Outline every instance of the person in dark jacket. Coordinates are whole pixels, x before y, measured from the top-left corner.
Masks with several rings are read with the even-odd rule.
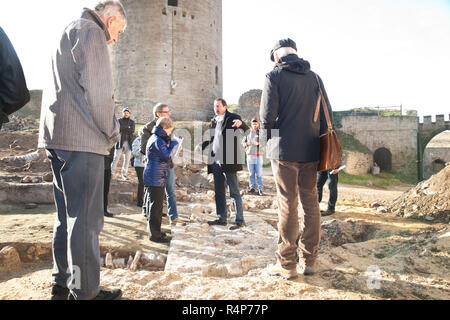
[[[237,172],[242,170],[244,161],[241,145],[242,137],[239,138],[239,129],[243,129],[245,133],[250,128],[244,123],[239,115],[232,113],[227,110],[227,103],[223,98],[217,98],[214,103],[214,110],[216,117],[212,119],[210,127],[211,129],[211,139],[202,143],[196,147],[196,151],[203,150],[210,145],[210,151],[208,154],[208,174],[212,173],[214,176],[215,200],[218,219],[213,221],[209,221],[208,224],[213,225],[227,225],[227,214],[225,188],[225,184],[227,184],[236,212],[236,224],[229,229],[231,230],[236,229],[245,225],[243,213],[242,199],[240,194],[237,176]]]
[[[161,232],[161,228],[164,194],[164,190],[166,186],[169,174],[169,162],[172,156],[172,151],[178,144],[177,140],[172,140],[170,137],[174,128],[173,123],[168,117],[163,117],[158,119],[152,132],[153,134],[148,141],[147,156],[147,163],[144,172],[144,182],[147,194],[146,198],[148,202],[146,206],[149,210],[150,214],[148,218],[148,224],[151,235],[150,240],[156,242],[168,242],[169,240],[165,233]]]
[[[303,273],[308,276],[314,273],[321,233],[320,214],[316,184],[317,168],[320,157],[320,149],[319,138],[321,131],[326,129],[324,114],[321,107],[319,122],[315,113],[319,95],[319,84],[323,92],[328,106],[330,106],[322,81],[315,73],[311,71],[309,62],[298,57],[296,43],[290,39],[284,39],[277,42],[271,52],[270,59],[276,63],[274,69],[267,74],[261,102],[260,115],[262,134],[261,141],[267,141],[267,156],[271,161],[278,194],[279,212],[278,228],[279,232],[278,249],[276,253],[277,264],[269,268],[269,274],[277,275],[290,279],[298,276],[297,268],[298,250],[296,241],[299,233],[298,216],[298,194],[302,203],[304,218],[304,230],[301,236],[301,247],[303,247],[306,268]]]
[[[114,174],[114,172],[121,155],[124,154],[124,158],[121,172],[123,180],[127,180],[127,176],[131,155],[132,145],[134,138],[135,127],[135,123],[130,117],[131,114],[129,108],[123,108],[123,117],[119,119],[120,129],[120,141],[116,144],[113,162],[111,165],[111,173]]]
[[[21,64],[12,44],[3,29],[0,26],[0,131],[3,123],[9,122],[8,115],[10,115],[21,108],[30,101],[30,94],[26,84],[26,82]]]
[[[104,157],[105,164],[104,173],[104,216],[107,217],[113,217],[113,214],[109,213],[107,207],[108,209],[108,199],[110,187],[111,175],[111,164],[113,160],[115,150],[114,146],[112,149],[111,147],[110,153]]]
[[[169,165],[169,175],[165,191],[168,207],[168,215],[172,224],[176,224],[178,220],[177,201],[175,189],[175,174],[174,165],[172,160],[170,160]],[[168,105],[161,103],[157,103],[153,109],[154,120],[146,124],[142,129],[140,148],[142,154],[145,155],[147,143],[152,134],[152,131],[156,124],[157,120],[161,117],[169,117],[170,119],[171,114]],[[148,211],[144,205],[143,210],[144,214],[147,215]]]

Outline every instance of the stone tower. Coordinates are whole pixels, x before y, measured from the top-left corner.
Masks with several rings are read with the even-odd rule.
[[[126,32],[120,35],[118,43],[112,46],[111,55],[116,92],[115,97],[118,115],[123,106],[129,107],[133,116],[140,124],[153,120],[152,109],[157,102],[168,104],[175,120],[208,120],[213,114],[213,100],[222,96],[222,0],[121,0],[129,16]]]

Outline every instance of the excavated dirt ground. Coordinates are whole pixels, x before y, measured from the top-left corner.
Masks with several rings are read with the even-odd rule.
[[[322,219],[322,239],[320,247],[317,274],[310,277],[300,276],[297,280],[289,281],[268,275],[265,268],[250,271],[248,275],[233,278],[207,277],[177,273],[165,273],[163,267],[147,266],[143,263],[135,273],[125,268],[110,269],[103,267],[101,271],[101,285],[105,287],[121,287],[124,299],[261,299],[265,300],[304,299],[450,299],[450,232],[448,223],[413,219],[388,215],[377,208],[391,203],[412,187],[393,187],[388,190],[344,185],[340,184],[336,214]],[[0,250],[10,245],[19,252],[20,262],[12,271],[0,272],[0,299],[49,299],[51,286],[51,242],[55,209],[53,205],[41,205],[32,209],[25,209],[24,205],[0,204]],[[166,256],[170,245],[156,244],[148,240],[145,219],[132,202],[112,203],[110,211],[115,214],[114,218],[106,218],[100,241],[103,259],[108,251],[116,258],[127,258],[135,255],[137,250],[154,253]],[[202,171],[195,173],[196,187],[184,185],[178,187],[179,197],[179,213],[183,223],[189,223],[194,204],[199,205],[209,213],[214,201],[206,193],[211,190],[211,185],[205,183],[209,177]],[[276,229],[277,213],[273,180],[269,170],[265,170],[266,196],[243,195],[244,202],[248,205],[247,210],[259,216]],[[0,139],[0,157],[25,154],[35,149],[35,133],[25,134],[8,133]],[[40,176],[50,168],[38,162],[31,166],[25,163],[15,171],[11,170],[12,166],[0,162],[0,179],[4,182],[18,182],[24,174]],[[163,220],[163,229],[170,234],[170,227],[166,216]],[[325,190],[321,208],[325,210],[329,192]],[[241,174],[241,188],[246,188],[246,171]],[[121,188],[135,188],[134,183],[121,184]],[[212,211],[211,219],[216,217]]]

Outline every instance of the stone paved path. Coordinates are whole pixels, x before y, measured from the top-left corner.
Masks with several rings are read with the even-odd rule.
[[[275,254],[278,235],[276,230],[262,219],[248,212],[244,212],[246,226],[236,230],[229,231],[230,223],[226,226],[208,226],[207,221],[216,219],[215,214],[196,214],[191,217],[191,224],[172,226],[172,239],[165,268],[165,272],[173,272],[186,273],[212,277],[234,277],[247,275],[250,270],[264,268],[269,264],[276,263]],[[228,221],[234,221],[233,217]]]

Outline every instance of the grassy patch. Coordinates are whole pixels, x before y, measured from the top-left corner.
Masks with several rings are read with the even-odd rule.
[[[364,145],[352,136],[341,131],[336,131],[340,143],[343,151],[347,151],[356,152],[366,153],[370,154],[371,153],[369,149]]]
[[[346,184],[357,185],[365,186],[369,184],[380,187],[385,187],[407,183],[409,184],[411,183],[402,179],[403,176],[396,173],[382,172],[378,176],[369,175],[365,175],[361,176],[357,175],[352,175],[345,172],[339,172],[339,182]]]

